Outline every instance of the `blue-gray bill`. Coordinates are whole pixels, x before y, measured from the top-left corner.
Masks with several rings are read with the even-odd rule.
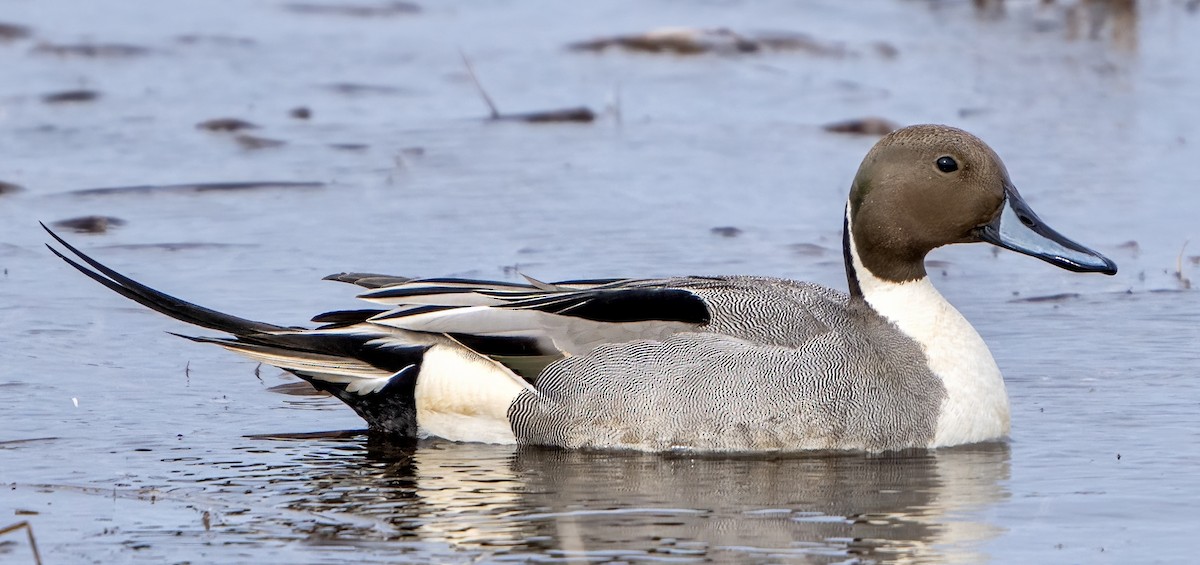
[[[982,240],[1017,252],[1032,256],[1067,270],[1078,272],[1098,272],[1113,276],[1117,271],[1117,266],[1113,261],[1096,252],[1069,239],[1047,226],[1031,209],[1013,186],[1005,189],[1006,198],[1003,210],[995,220],[980,229],[979,236]]]

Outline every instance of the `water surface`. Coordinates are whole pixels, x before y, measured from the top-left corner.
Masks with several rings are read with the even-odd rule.
[[[1140,1],[1135,17],[1110,11],[1091,38],[1086,22],[1031,2],[1008,2],[1002,14],[964,1],[782,2],[439,3],[372,17],[289,9],[287,2],[9,1],[0,20],[29,27],[32,35],[0,44],[0,180],[24,187],[0,196],[0,525],[29,519],[48,562],[763,562],[1182,562],[1195,556],[1200,519],[1188,511],[1200,458],[1200,301],[1188,281],[1200,276],[1196,151],[1200,19],[1182,1]],[[1014,410],[1012,442],[927,453],[732,458],[565,452],[439,442],[397,447],[356,434],[293,435],[362,428],[354,413],[330,399],[277,394],[270,388],[293,380],[277,371],[165,334],[183,327],[107,292],[49,255],[37,223],[98,214],[126,221],[103,234],[68,234],[81,248],[136,278],[190,300],[255,319],[299,325],[314,313],[354,305],[351,288],[318,279],[341,270],[509,279],[741,273],[795,277],[845,288],[839,250],[841,211],[853,170],[876,138],[825,133],[823,123],[866,116],[957,125],[979,134],[1002,155],[1023,195],[1056,229],[1115,258],[1122,272],[1114,278],[1070,274],[1028,258],[975,246],[937,251],[931,271],[938,286],[981,331],[1005,373]],[[567,51],[570,42],[675,25],[803,32],[841,54],[790,52],[685,57]],[[462,66],[461,50],[504,112],[588,106],[600,115],[592,124],[492,123]],[[161,190],[74,194],[79,189],[246,181],[320,184],[231,191]],[[194,126],[215,118],[239,118],[260,126],[242,133],[284,144],[249,142]],[[4,562],[31,563],[23,536],[0,537]],[[98,93],[91,101],[49,102],[43,97],[77,89]],[[715,227],[737,227],[736,238],[712,233]]]

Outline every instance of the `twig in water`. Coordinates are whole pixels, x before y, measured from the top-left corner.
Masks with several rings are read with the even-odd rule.
[[[476,87],[484,101],[490,110],[490,115],[491,119],[500,119],[501,115],[496,106],[480,82],[475,72],[471,63],[465,53],[460,50],[460,54],[462,58],[467,71],[472,81]]]
[[[595,120],[595,114],[589,107],[577,107],[513,114],[502,114],[494,102],[485,90],[474,71],[473,66],[465,54],[460,51],[465,66],[470,77],[490,111],[489,119],[495,121],[505,120],[532,123],[548,123],[571,122],[589,123]]]
[[[5,527],[0,528],[0,536],[4,535],[22,528],[26,530],[34,560],[35,565],[43,565],[38,551],[32,527],[28,521],[22,521]]]
[[[1185,240],[1177,257],[1177,263],[1175,275],[1176,277],[1181,283],[1186,290],[1191,288],[1191,280],[1183,275],[1183,261],[1186,248],[1190,240]]]
[[[619,82],[613,86],[611,107],[615,123],[619,128],[623,123],[622,108],[621,87]]]

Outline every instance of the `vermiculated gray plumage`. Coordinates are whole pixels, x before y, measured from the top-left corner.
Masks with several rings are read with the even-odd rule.
[[[620,447],[657,450],[682,448],[720,451],[860,448],[875,451],[927,444],[934,435],[944,388],[940,379],[928,370],[921,347],[864,304],[852,302],[847,296],[817,285],[768,278],[734,277],[656,281],[665,286],[692,290],[709,305],[713,321],[694,332],[679,332],[662,341],[643,340],[601,345],[589,354],[565,358],[548,366],[537,380],[538,394],[523,392],[508,412],[519,442],[576,447]]]

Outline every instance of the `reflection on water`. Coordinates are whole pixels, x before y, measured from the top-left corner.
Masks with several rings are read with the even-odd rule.
[[[1137,50],[1137,5],[1135,0],[1084,0],[1070,6],[1067,11],[1068,20],[1068,39],[1083,37],[1094,40],[1101,38],[1106,28],[1109,30],[1110,38],[1115,47],[1128,51]]]
[[[875,456],[841,454],[803,457],[703,457],[633,453],[585,452],[437,442],[410,447],[378,441],[351,440],[271,449],[292,455],[290,463],[195,462],[209,497],[227,493],[242,497],[259,484],[260,508],[281,508],[304,519],[293,521],[291,535],[316,545],[340,544],[371,547],[383,541],[417,551],[488,552],[498,559],[536,555],[575,559],[672,557],[676,558],[842,560],[849,556],[889,563],[917,559],[962,562],[984,560],[975,550],[1002,532],[998,527],[971,521],[970,515],[1008,498],[1009,449],[1003,444]],[[282,516],[258,509],[245,526],[253,529],[259,521],[277,528]]]
[[[1039,0],[1033,7],[1029,22],[1035,31],[1061,31],[1065,39],[1072,41],[1081,39],[1096,40],[1108,39],[1117,50],[1132,52],[1138,48],[1138,13],[1136,0],[1077,0],[1071,1]],[[998,20],[1009,16],[1012,12],[1006,0],[972,0],[977,14],[984,20]],[[1029,8],[1030,2],[1019,2],[1021,8]]]

